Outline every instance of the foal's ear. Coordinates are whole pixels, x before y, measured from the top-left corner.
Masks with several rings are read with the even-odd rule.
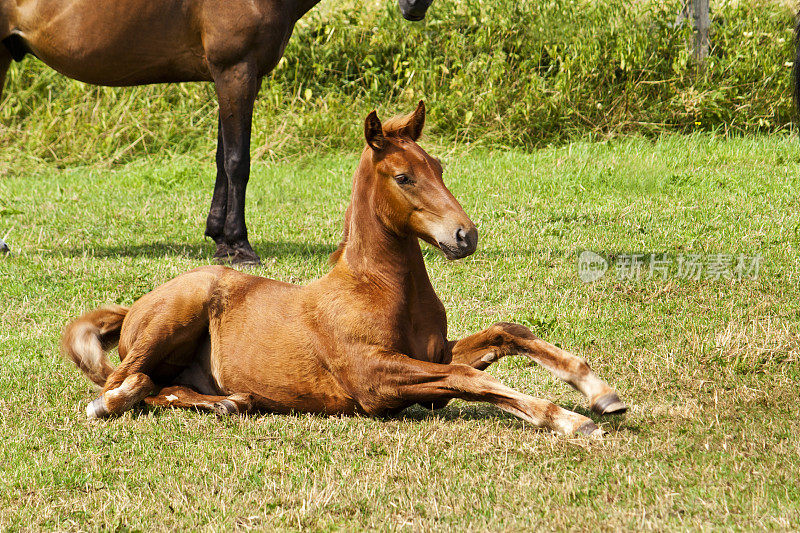
[[[420,100],[417,107],[414,112],[407,117],[404,125],[400,129],[401,134],[409,137],[416,142],[421,135],[425,121],[426,111],[424,101]]]
[[[373,150],[378,151],[382,150],[386,145],[386,140],[384,136],[381,122],[379,119],[375,110],[373,110],[366,118],[364,128],[366,142]]]

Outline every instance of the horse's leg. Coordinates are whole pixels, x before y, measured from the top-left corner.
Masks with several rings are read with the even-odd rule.
[[[170,283],[155,290],[133,305],[126,316],[120,335],[119,350],[121,362],[106,379],[101,395],[87,407],[87,415],[91,418],[120,414],[153,393],[155,389],[151,376],[164,381],[192,362],[204,345],[204,340],[208,333],[208,307],[209,295],[216,280],[215,275],[207,272],[194,272],[186,274]]]
[[[213,239],[217,247],[215,258],[226,258],[234,253],[224,241],[224,231],[227,209],[227,198],[228,178],[225,170],[224,157],[224,144],[222,132],[222,122],[218,119],[218,142],[216,152],[216,166],[217,172],[210,210],[207,218],[206,225],[205,235]]]
[[[87,416],[92,419],[120,414],[130,409],[155,391],[155,386],[148,375],[138,372],[127,375],[122,382],[112,388],[104,388],[104,392],[97,398],[88,404],[86,411]]]
[[[220,416],[246,413],[252,410],[255,405],[253,398],[250,394],[243,393],[226,396],[218,395],[207,395],[199,393],[186,386],[178,385],[164,388],[156,395],[145,398],[145,403],[152,406],[167,407],[190,408],[212,411]]]
[[[503,357],[510,355],[524,355],[542,366],[589,398],[591,409],[599,414],[620,414],[625,412],[627,407],[620,399],[616,391],[598,377],[590,368],[586,361],[547,342],[538,338],[525,326],[508,323],[498,323],[485,330],[452,343],[452,362],[465,364],[481,370]]]
[[[352,393],[363,409],[369,414],[379,414],[399,409],[415,403],[427,405],[439,404],[453,398],[459,398],[469,401],[488,402],[538,427],[545,427],[563,434],[579,433],[601,435],[602,431],[587,417],[564,409],[548,401],[531,397],[507,387],[488,374],[467,365],[457,364],[445,365],[415,360],[401,354],[378,351],[349,368],[346,376],[339,376],[354,389]]]
[[[87,417],[96,418],[122,414],[155,392],[156,388],[150,376],[174,351],[197,337],[199,333],[207,329],[207,321],[196,321],[182,327],[177,325],[181,318],[180,309],[176,306],[165,305],[166,309],[158,314],[137,332],[137,336],[129,350],[120,349],[121,363],[113,371],[104,384],[101,395],[87,406]],[[169,314],[173,314],[179,320],[170,320]]]
[[[223,236],[224,242],[231,250],[217,248],[219,252],[231,253],[230,261],[237,264],[260,264],[260,259],[252,249],[248,240],[245,219],[245,194],[250,171],[250,143],[253,108],[259,85],[259,79],[254,65],[246,62],[223,68],[211,68],[219,101],[223,151],[223,163],[227,181],[226,209]]]
[[[2,103],[3,90],[6,76],[8,69],[9,69],[12,58],[10,53],[6,47],[0,43],[0,103]]]
[[[140,330],[130,350],[120,350],[121,363],[113,371],[104,384],[101,394],[87,406],[86,413],[90,419],[122,414],[155,392],[156,387],[149,375],[172,353],[174,349],[182,343],[191,342],[189,339],[194,336],[191,331],[176,331],[175,324],[165,320],[163,315],[155,318]],[[208,324],[200,324],[204,330]]]

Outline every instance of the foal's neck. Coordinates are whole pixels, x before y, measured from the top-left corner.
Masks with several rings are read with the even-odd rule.
[[[386,227],[376,214],[370,202],[370,176],[360,175],[364,172],[370,172],[369,166],[362,160],[353,183],[353,192],[348,212],[345,229],[344,249],[340,258],[352,273],[362,278],[370,279],[377,283],[404,293],[411,290],[415,291],[430,283],[417,236],[412,234],[399,235]]]

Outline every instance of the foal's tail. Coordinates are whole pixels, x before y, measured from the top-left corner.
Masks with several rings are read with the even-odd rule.
[[[123,321],[130,308],[113,305],[99,308],[86,313],[67,325],[63,333],[61,343],[62,353],[71,359],[88,378],[97,385],[102,387],[113,370],[108,358],[106,352],[118,344]]]

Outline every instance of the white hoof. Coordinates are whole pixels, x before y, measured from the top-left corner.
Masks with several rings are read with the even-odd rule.
[[[97,419],[102,418],[108,415],[108,411],[104,403],[103,398],[104,397],[100,396],[88,404],[86,408],[86,414],[89,419]]]

